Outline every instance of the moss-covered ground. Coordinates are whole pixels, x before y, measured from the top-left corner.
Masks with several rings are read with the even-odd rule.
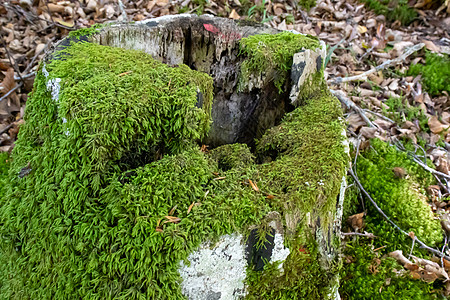
[[[285,266],[286,273],[272,277],[271,265],[260,275],[249,269],[249,298],[254,298],[267,286],[272,286],[270,299],[291,299],[295,293],[310,299],[323,299],[328,280],[336,270],[322,271],[317,262],[317,252],[313,234],[305,224],[306,214],[321,218],[324,228],[334,215],[339,187],[348,159],[343,143],[343,123],[339,102],[326,91],[323,79],[317,83],[317,89],[310,92],[311,98],[286,116],[279,126],[269,130],[258,142],[254,153],[245,145],[228,145],[212,150],[209,154],[202,152],[198,142],[208,133],[212,100],[212,79],[206,74],[190,70],[187,66],[169,67],[140,52],[79,42],[70,46],[55,60],[41,66],[36,78],[34,91],[27,103],[26,122],[21,128],[0,204],[0,299],[182,299],[178,270],[180,262],[203,241],[213,240],[221,235],[238,231],[246,235],[250,226],[259,225],[269,211],[278,211],[284,220],[290,219],[286,244],[292,249]],[[285,65],[293,59],[284,54],[280,61]],[[286,71],[277,58],[272,58],[282,73]],[[250,179],[258,187],[259,191],[248,184]],[[17,176],[24,167],[28,175]]]
[[[422,81],[424,85],[425,89],[429,94],[433,96],[437,96],[442,94],[446,92],[448,95],[450,92],[450,56],[446,54],[438,54],[432,53],[427,51],[425,58],[425,64],[420,64],[420,63],[411,65],[408,71],[407,70],[407,75],[417,76],[422,74]]]
[[[356,237],[350,238],[344,247],[344,266],[341,272],[341,296],[346,299],[438,299],[442,284],[438,282],[429,284],[420,280],[413,279],[394,259],[387,257],[388,253],[397,250],[402,250],[405,255],[411,252],[412,240],[398,231],[385,221],[369,202],[365,201],[366,216],[364,217],[365,227],[360,231],[367,231],[378,237],[371,239]],[[359,180],[385,213],[398,225],[407,232],[412,232],[423,241],[431,246],[438,246],[443,240],[443,234],[438,220],[435,220],[430,207],[426,201],[424,188],[433,181],[431,175],[409,159],[405,153],[400,152],[393,146],[379,140],[372,140],[370,148],[362,152],[358,158],[356,167]],[[364,211],[361,198],[356,186],[352,185],[347,191],[344,212],[344,218]],[[413,252],[415,256],[430,258],[428,253],[416,246]],[[401,178],[397,177],[393,171],[395,167],[403,168],[407,175]]]

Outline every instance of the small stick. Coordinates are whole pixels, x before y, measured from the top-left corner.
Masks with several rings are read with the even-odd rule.
[[[375,234],[364,232],[365,233],[353,232],[351,232],[347,233],[342,233],[343,236],[361,236],[371,238],[377,238],[377,236],[373,235]]]
[[[379,250],[383,249],[387,247],[386,245],[379,247],[373,250],[375,252]]]
[[[363,119],[369,126],[370,127],[376,127],[370,120],[362,109],[358,107],[355,103],[346,97],[342,91],[332,90],[330,90],[331,93],[338,98],[339,101],[345,105],[348,109],[352,109],[360,115]]]
[[[373,198],[368,193],[364,188],[353,171],[352,169],[348,169],[350,174],[354,179],[359,188],[365,195],[370,201],[377,211],[384,217],[386,221],[392,225],[392,226],[405,235],[409,236],[409,234],[403,230],[388,217],[379,207]],[[438,255],[439,257],[443,257],[450,260],[450,257],[446,255],[440,251],[432,248],[428,246],[419,239],[420,238],[415,237],[416,242],[423,248],[434,254]]]
[[[391,119],[381,114],[367,109],[363,109],[363,111],[374,115],[379,117],[389,122],[394,123],[396,122]]]
[[[21,82],[18,84],[4,95],[0,98],[0,102],[7,98],[7,97],[15,91],[24,84]]]
[[[424,43],[419,43],[407,49],[408,50],[398,57],[394,59],[385,61],[384,63],[361,74],[349,77],[337,77],[331,80],[335,84],[340,84],[346,82],[362,80],[366,80],[367,76],[380,70],[382,70],[392,65],[394,65],[403,62],[407,57],[416,52],[422,49],[425,45]]]

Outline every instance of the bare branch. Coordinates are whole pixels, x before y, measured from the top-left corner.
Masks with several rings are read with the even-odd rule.
[[[378,128],[375,124],[371,122],[364,111],[356,105],[353,101],[346,97],[344,93],[342,91],[334,90],[330,90],[331,93],[338,98],[339,101],[343,104],[349,109],[351,109],[358,113],[361,117],[369,126],[370,127],[374,127]]]
[[[349,77],[337,77],[333,79],[329,80],[333,83],[336,84],[340,84],[346,82],[363,80],[367,80],[367,76],[380,70],[382,70],[390,66],[403,62],[407,57],[416,52],[422,49],[425,45],[424,43],[419,43],[407,49],[403,54],[398,57],[394,59],[385,61],[384,63],[361,74]]]

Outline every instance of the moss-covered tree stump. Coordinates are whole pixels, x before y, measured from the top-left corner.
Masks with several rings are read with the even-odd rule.
[[[180,15],[160,18],[133,24],[119,24],[77,31],[57,44],[40,66],[14,152],[6,186],[2,190],[0,209],[0,298],[12,299],[321,299],[337,297],[340,216],[348,157],[340,104],[328,91],[323,76],[324,44],[312,37],[219,18]]]

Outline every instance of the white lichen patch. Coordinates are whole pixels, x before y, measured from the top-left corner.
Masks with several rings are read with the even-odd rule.
[[[188,259],[190,266],[181,261],[179,272],[182,279],[181,288],[184,295],[191,300],[227,300],[238,299],[245,296],[245,292],[244,281],[246,277],[246,273],[247,261],[245,255],[245,246],[242,242],[244,238],[239,234],[233,234],[221,237],[218,243],[211,247],[210,243],[205,243],[199,247],[199,249],[189,255]]]
[[[51,91],[52,99],[56,102],[60,101],[59,100],[60,86],[61,79],[59,78],[55,78],[50,80],[47,82],[47,90],[50,91]]]
[[[272,263],[281,261],[281,262],[285,261],[289,254],[290,254],[290,250],[289,249],[284,247],[283,237],[281,233],[276,233],[274,237],[274,247],[272,251],[272,254],[270,262]],[[282,269],[283,265],[282,262],[279,266],[279,269]]]

